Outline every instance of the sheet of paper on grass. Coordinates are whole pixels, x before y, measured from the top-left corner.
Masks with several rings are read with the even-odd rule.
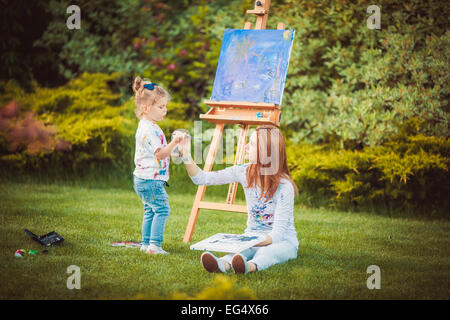
[[[265,235],[259,236],[255,235],[237,234],[231,234],[219,233],[190,246],[190,250],[214,251],[218,252],[237,253],[241,252],[265,240],[266,236]]]

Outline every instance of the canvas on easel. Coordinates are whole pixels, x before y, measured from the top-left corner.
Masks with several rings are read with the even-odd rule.
[[[244,160],[244,151],[250,125],[268,125],[279,126],[280,122],[282,98],[294,35],[294,30],[286,30],[284,23],[278,23],[277,30],[265,30],[270,6],[270,0],[257,0],[253,10],[247,10],[247,14],[256,14],[256,22],[253,31],[251,22],[246,22],[242,30],[225,30],[224,36],[214,83],[211,99],[203,102],[211,107],[206,114],[201,114],[200,119],[217,125],[215,129],[203,170],[207,172],[212,170],[213,165],[225,125],[230,124],[237,124],[241,126],[234,164],[242,164]],[[206,189],[203,184],[198,187],[183,240],[185,242],[191,241],[200,209],[208,209],[235,212],[248,213],[246,206],[234,204],[238,183],[230,183],[225,203],[209,202],[203,201]]]
[[[212,108],[205,114],[199,117],[209,122],[219,124],[219,123],[249,125],[256,125],[269,124],[279,126],[282,99],[295,30],[237,30],[227,29],[224,33],[211,99],[204,102]]]
[[[294,35],[294,30],[237,30],[225,29],[211,98],[212,101],[236,101],[272,103],[276,105],[281,105],[284,87]]]

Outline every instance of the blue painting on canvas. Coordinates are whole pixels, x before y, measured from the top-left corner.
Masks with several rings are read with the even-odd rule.
[[[239,101],[259,103],[261,102],[281,105],[282,98],[295,30],[244,30],[226,29],[224,35],[212,93],[211,100],[218,101]]]

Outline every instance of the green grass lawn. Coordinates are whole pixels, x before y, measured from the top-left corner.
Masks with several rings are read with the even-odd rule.
[[[190,245],[182,242],[195,192],[189,189],[184,193],[173,193],[168,188],[171,210],[165,233],[164,249],[172,253],[167,256],[150,256],[136,249],[110,246],[112,241],[129,240],[139,241],[143,210],[141,202],[133,190],[84,188],[80,186],[14,183],[3,181],[0,185],[0,299],[89,299],[134,298],[171,299],[175,294],[194,296],[217,283],[216,275],[205,272],[199,262],[201,252],[188,250]],[[298,258],[257,273],[246,275],[227,274],[236,291],[245,289],[260,299],[449,299],[450,260],[449,221],[412,218],[391,218],[372,214],[339,212],[322,209],[309,209],[295,206],[295,222],[300,241]],[[216,212],[203,210],[199,216],[193,239],[196,242],[218,232],[241,233],[245,228],[246,216],[239,213]],[[32,242],[23,231],[24,227],[39,235],[55,230],[67,239],[61,247],[50,247],[48,255],[26,256],[22,259],[14,257],[15,249],[44,249]],[[69,290],[65,284],[69,276],[66,272],[69,265],[78,265],[81,270],[81,290]],[[368,265],[378,265],[381,270],[381,290],[369,290],[365,284],[370,275],[366,273]],[[214,200],[223,201],[225,196]]]

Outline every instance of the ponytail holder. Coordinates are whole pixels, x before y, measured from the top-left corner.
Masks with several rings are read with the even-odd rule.
[[[150,84],[144,84],[144,88],[148,89],[149,90],[153,90],[155,85],[156,87],[157,85],[156,83],[152,83]]]

